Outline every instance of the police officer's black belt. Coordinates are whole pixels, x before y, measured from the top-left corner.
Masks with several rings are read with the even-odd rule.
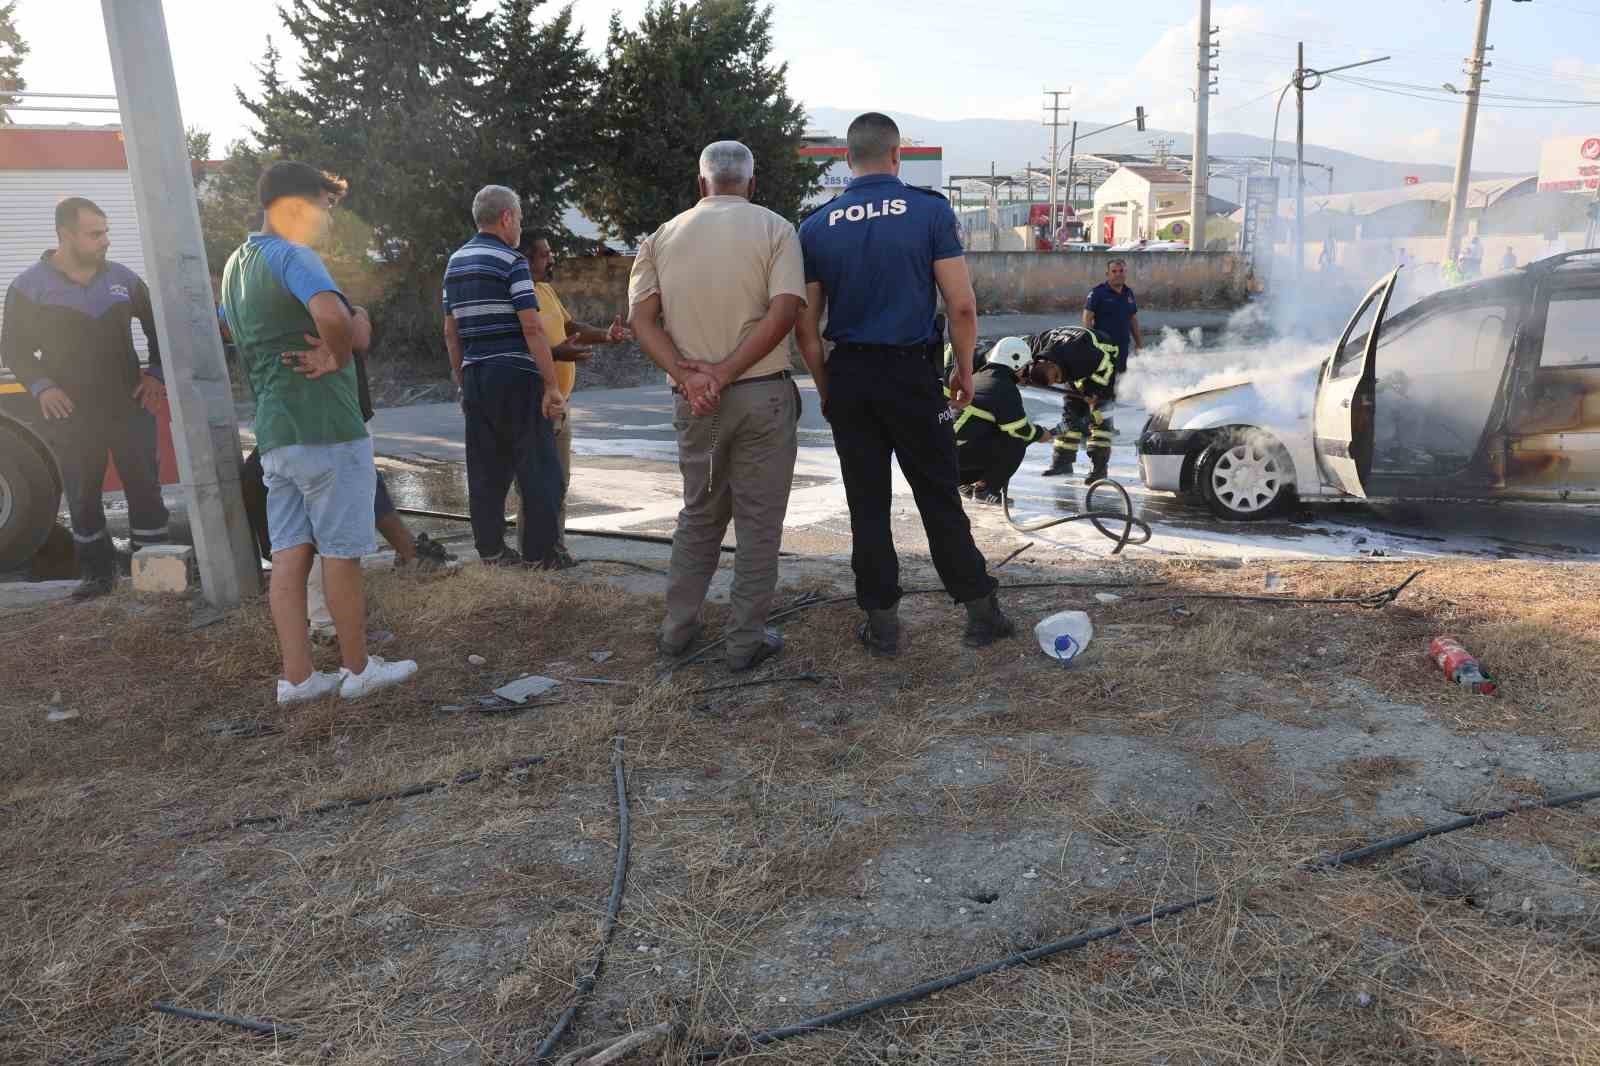
[[[723,390],[747,384],[788,380],[792,378],[792,372],[788,370],[783,370],[773,373],[754,377],[742,378],[724,387]],[[681,394],[682,390],[678,385],[674,384],[670,390],[675,394]]]
[[[911,356],[919,358],[925,358],[933,351],[940,349],[933,343],[905,346],[883,345],[848,342],[841,342],[834,347],[833,354],[855,354],[889,356]]]

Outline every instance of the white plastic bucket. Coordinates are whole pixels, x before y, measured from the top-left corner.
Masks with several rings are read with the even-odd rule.
[[[1035,635],[1041,649],[1046,655],[1065,663],[1070,663],[1086,650],[1093,638],[1093,625],[1088,615],[1081,611],[1063,611],[1045,618],[1035,626]]]

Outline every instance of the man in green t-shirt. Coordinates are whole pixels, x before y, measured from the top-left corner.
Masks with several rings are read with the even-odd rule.
[[[336,690],[349,700],[406,680],[417,671],[414,661],[389,662],[366,653],[365,604],[360,558],[376,549],[372,520],[376,478],[372,446],[362,416],[351,352],[369,341],[370,325],[364,315],[356,316],[311,246],[327,233],[332,206],[345,186],[305,163],[282,161],[268,167],[257,184],[264,226],[229,257],[222,279],[223,316],[256,400],[255,432],[264,475],[273,566],[269,600],[284,665],[276,696],[281,705],[318,698]],[[323,577],[344,666],[337,674],[314,670],[306,621],[306,583],[315,555],[323,556]]]

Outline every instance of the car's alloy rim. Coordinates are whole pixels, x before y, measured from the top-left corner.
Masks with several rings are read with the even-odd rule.
[[[1283,486],[1283,472],[1277,458],[1268,448],[1254,443],[1241,443],[1229,448],[1216,463],[1211,476],[1212,489],[1217,498],[1232,510],[1242,513],[1257,512],[1270,505],[1277,497]]]

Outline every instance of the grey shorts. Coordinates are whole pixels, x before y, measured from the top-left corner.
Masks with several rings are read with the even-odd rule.
[[[313,544],[322,556],[332,558],[359,558],[376,550],[374,518],[376,475],[371,437],[334,444],[289,445],[273,449],[260,457],[267,494],[266,506],[270,541],[275,553],[304,544]]]

